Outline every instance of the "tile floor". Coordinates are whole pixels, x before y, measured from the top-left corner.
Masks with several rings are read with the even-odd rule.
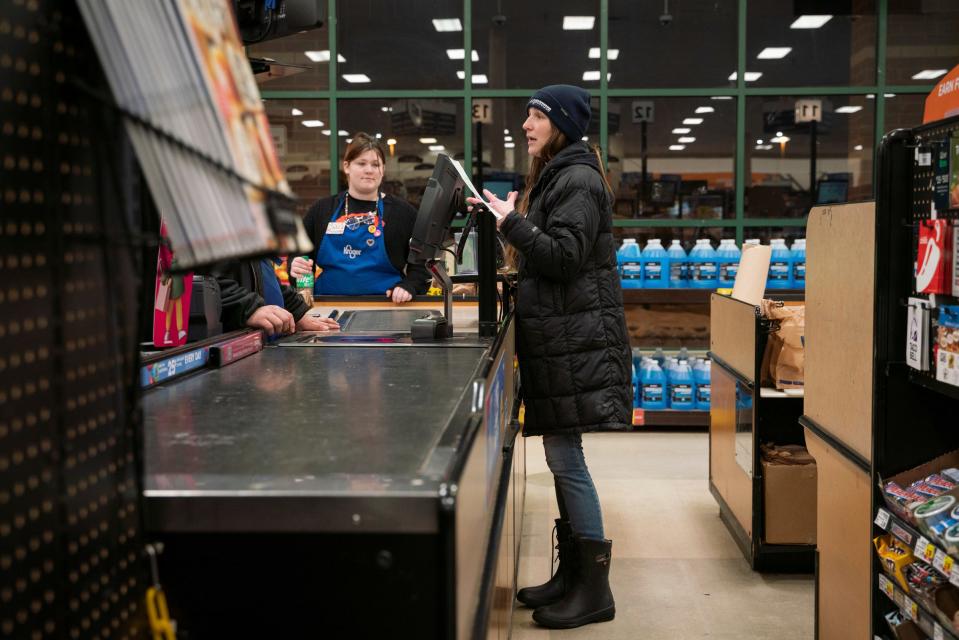
[[[617,606],[616,620],[569,631],[551,631],[539,628],[531,621],[531,610],[519,606],[513,614],[512,640],[547,640],[551,638],[677,640],[708,638],[716,640],[806,640],[814,637],[814,584],[812,576],[764,575],[752,572],[719,517],[717,504],[708,489],[708,442],[706,433],[598,433],[583,438],[587,460],[602,501],[607,537],[613,539],[612,587]],[[520,586],[545,582],[550,572],[550,537],[556,510],[551,477],[546,466],[540,437],[527,439],[527,499],[519,578]]]

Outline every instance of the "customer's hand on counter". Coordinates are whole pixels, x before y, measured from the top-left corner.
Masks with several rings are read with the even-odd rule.
[[[259,308],[247,319],[246,324],[249,327],[266,331],[270,335],[281,335],[294,333],[296,324],[293,315],[288,311],[282,307],[274,305],[266,305]]]
[[[386,296],[392,300],[396,304],[401,304],[411,301],[413,296],[408,291],[401,287],[397,286],[386,292]]]
[[[316,316],[306,313],[296,324],[297,331],[334,331],[340,328],[340,325],[333,319],[325,317]]]

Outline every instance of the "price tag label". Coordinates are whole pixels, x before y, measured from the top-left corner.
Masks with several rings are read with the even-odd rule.
[[[878,578],[879,587],[890,599],[894,599],[894,591],[892,583],[884,575],[880,575]]]
[[[930,543],[924,536],[920,536],[916,543],[914,547],[914,555],[919,558],[924,558],[928,547]]]
[[[950,573],[945,568],[945,562],[948,557],[942,550],[936,549],[934,552],[934,556],[932,562],[933,567],[948,578]]]
[[[935,622],[933,629],[933,640],[944,640],[945,636],[942,628],[938,622]]]
[[[947,555],[943,562],[943,572],[947,577],[951,577],[953,573],[954,565],[954,561],[952,557]]]
[[[913,621],[918,623],[918,605],[912,600],[908,596],[904,596],[903,601],[904,609],[907,617]]]
[[[877,526],[884,530],[887,529],[890,517],[890,513],[885,510],[880,508],[878,511],[875,521],[874,521]]]
[[[929,563],[933,562],[936,552],[936,547],[931,543],[927,543],[927,545],[922,556],[925,561]]]

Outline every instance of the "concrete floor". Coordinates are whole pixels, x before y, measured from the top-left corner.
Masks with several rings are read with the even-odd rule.
[[[613,540],[611,583],[617,610],[616,620],[569,631],[548,631],[532,623],[531,610],[517,603],[512,626],[512,640],[545,640],[549,638],[676,640],[707,638],[722,640],[804,640],[814,638],[814,582],[812,576],[764,575],[752,572],[718,515],[718,506],[708,490],[708,441],[706,433],[599,433],[583,438],[587,461],[602,502],[607,537]],[[527,439],[527,502],[518,582],[522,586],[544,582],[550,573],[550,538],[556,509],[552,478],[546,466],[540,437]]]

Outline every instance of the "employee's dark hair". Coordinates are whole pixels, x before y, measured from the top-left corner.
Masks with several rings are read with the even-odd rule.
[[[376,152],[383,164],[386,165],[385,154],[381,145],[377,139],[364,132],[358,132],[352,136],[352,140],[347,147],[343,157],[344,162],[351,162],[364,153],[371,150]]]

